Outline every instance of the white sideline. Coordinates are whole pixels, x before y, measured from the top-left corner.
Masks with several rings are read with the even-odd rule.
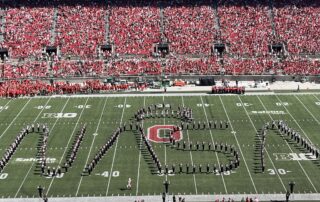
[[[236,201],[240,201],[243,198],[249,197],[254,199],[256,197],[261,201],[285,201],[285,193],[281,194],[277,193],[278,194],[238,194],[218,195],[214,194],[208,195],[176,195],[176,198],[180,196],[185,199],[189,202],[201,202],[199,201],[205,202],[214,201],[218,199],[221,201],[224,197],[226,201],[230,198]],[[86,197],[53,197],[49,198],[50,202],[98,202],[132,202],[138,200],[144,199],[145,202],[162,202],[162,195],[154,195],[150,196],[146,195],[144,196],[122,196],[100,197],[94,197],[90,196]],[[294,192],[293,197],[295,201],[315,201],[320,199],[320,193],[314,194],[315,193],[303,194],[295,194]],[[0,202],[28,202],[43,201],[36,198],[1,198]]]

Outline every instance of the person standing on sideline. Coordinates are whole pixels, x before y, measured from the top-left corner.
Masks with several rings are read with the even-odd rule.
[[[131,178],[128,179],[127,188],[129,190],[131,190],[132,186],[131,184],[132,182]]]

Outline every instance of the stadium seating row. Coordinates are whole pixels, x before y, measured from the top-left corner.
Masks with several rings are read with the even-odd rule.
[[[318,75],[320,72],[320,61],[316,60],[312,60],[305,58],[290,57],[282,61],[275,60],[271,58],[262,57],[246,59],[225,57],[223,61],[215,57],[195,59],[183,58],[166,58],[164,67],[160,61],[152,60],[147,61],[138,59],[128,60],[109,60],[106,64],[101,60],[62,60],[50,63],[43,61],[29,61],[21,63],[10,63],[0,64],[0,74],[1,78],[9,79],[26,78],[39,78],[56,77],[60,78],[73,77],[101,77],[127,75],[147,75],[176,74],[185,75],[189,74],[200,75],[220,74],[237,75],[259,75],[263,74],[294,75],[300,74],[305,75]]]

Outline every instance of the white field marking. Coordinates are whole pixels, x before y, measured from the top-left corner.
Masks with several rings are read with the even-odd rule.
[[[226,185],[224,178],[224,176],[225,175],[221,174],[222,179],[226,194],[228,194],[227,188]],[[203,108],[206,119],[207,125],[209,122],[208,118],[205,107],[203,105]],[[214,145],[214,142],[212,132],[213,131],[209,130],[211,138],[212,145],[213,143]],[[220,163],[219,158],[217,152],[215,152],[217,160],[218,165],[220,168]],[[202,96],[200,96],[200,97],[202,104],[204,103],[203,100]]]
[[[112,173],[115,159],[117,148],[117,147],[119,140],[120,137],[118,137],[116,143],[113,157],[110,171],[109,173]],[[108,195],[110,185],[111,178],[111,176],[108,180],[106,194],[107,197]],[[123,119],[124,112],[126,108],[126,107],[123,107],[123,109],[120,121],[119,126],[121,126]],[[125,97],[124,104],[124,106],[126,105],[127,97]]]
[[[303,106],[313,118],[316,122],[320,125],[320,124],[319,120],[315,117],[305,105],[296,95],[294,95],[296,98]],[[311,143],[310,139],[307,137],[310,142]]]
[[[249,119],[252,125],[255,130],[256,134],[258,131],[252,120],[245,107],[242,108],[246,111],[245,112]],[[272,165],[275,170],[276,170],[276,168],[270,155],[266,148],[265,147],[265,151],[268,157],[269,158]],[[284,189],[285,192],[287,189],[284,184],[279,174],[278,175],[278,171],[277,174],[276,172],[277,176],[279,179]],[[240,102],[242,103],[242,101],[239,95],[238,97]],[[261,140],[260,136],[258,136],[259,138],[259,140]],[[270,117],[270,114],[269,115]]]
[[[76,98],[85,98],[90,97],[88,98],[105,97],[111,97],[113,98],[118,97],[122,98],[127,97],[161,97],[164,95],[161,93],[155,92],[157,93],[151,92],[153,93],[143,93],[137,94],[133,93],[114,94],[102,94],[76,95],[52,95],[51,97],[56,98],[69,98],[67,97]],[[216,94],[200,93],[195,92],[197,93],[192,92],[188,93],[179,93],[173,92],[165,95],[167,96],[165,97],[177,97],[181,96],[188,97],[200,96],[207,97],[213,97],[220,96],[224,97],[228,96],[229,97],[234,97],[238,95],[236,94],[219,94],[221,95]],[[250,91],[246,92],[245,96],[251,96],[260,95],[265,96],[272,95],[276,94],[273,92],[248,92]],[[302,92],[300,93],[276,93],[278,95],[291,95],[295,94],[302,95],[320,95],[320,93],[318,92]],[[41,99],[50,97],[51,96],[38,96],[36,97],[31,98],[33,99]],[[26,98],[18,98],[21,99],[28,99]]]
[[[105,108],[108,98],[109,97],[106,97],[100,116],[96,129],[93,135],[94,136],[92,142],[92,143],[89,150],[85,165],[84,168],[87,164],[91,153],[92,148],[94,144],[95,139],[98,134],[99,133],[97,133],[100,126],[100,125]],[[75,196],[77,197],[77,195],[78,195],[82,180],[83,180],[83,176],[81,176],[77,189]]]
[[[21,113],[26,107],[31,100],[30,98],[24,105],[23,107],[19,112],[10,123],[0,136],[0,140],[6,132],[11,126],[20,115]]]
[[[195,174],[193,174],[194,183],[195,189],[196,196],[198,194],[197,185],[196,181]],[[190,157],[192,165],[194,165],[193,160],[192,153],[190,149]],[[190,142],[189,134],[188,130],[186,130],[188,139],[188,142]],[[184,98],[182,97],[181,96],[183,107],[185,106],[184,102]]]
[[[305,137],[307,137],[310,142],[311,143],[312,143],[305,132],[298,123],[289,111],[286,106],[283,105],[283,106],[287,112],[295,122],[302,132],[304,133]],[[316,193],[318,193],[317,189],[316,188],[312,182],[310,178],[303,167],[299,161],[297,161],[297,162],[301,168],[308,180],[312,186]],[[294,153],[287,141],[285,141],[291,152],[292,153]],[[265,108],[265,107],[263,103],[259,97],[260,96],[257,96],[259,99],[264,108]],[[281,102],[281,101],[277,95],[275,95],[277,99]],[[273,121],[273,118],[271,116],[270,117]]]
[[[81,118],[83,113],[85,109],[85,108],[82,109],[77,121],[73,130],[68,141],[64,151],[62,155],[58,164],[59,166],[64,158],[65,154],[66,153],[69,146],[70,142],[74,135],[73,135],[75,132],[77,128],[78,122],[79,124],[80,118]],[[55,177],[53,177],[49,185],[47,190],[46,194],[47,196],[55,179]],[[89,99],[89,96],[86,100],[85,104],[83,105],[86,105]]]
[[[165,165],[167,165],[167,155],[166,148],[166,144],[164,144],[165,159]],[[168,178],[168,174],[166,172],[165,176],[166,182]],[[165,126],[165,117],[164,115],[163,122]],[[164,95],[162,96],[163,98],[163,104],[164,102]],[[164,129],[164,133],[165,135],[165,131]]]
[[[225,113],[227,117],[228,121],[230,124],[231,130],[232,128],[232,133],[236,141],[239,148],[239,150],[241,154],[242,158],[244,162],[249,175],[253,186],[256,193],[257,195],[258,193],[258,192],[252,177],[246,162],[246,160],[244,156],[238,140],[236,135],[235,135],[236,133],[230,120],[229,116],[227,112],[224,104],[221,98],[221,96],[219,96],[219,98],[223,107]]]
[[[138,194],[139,185],[140,173],[140,167],[141,157],[142,141],[142,136],[141,134],[140,139],[141,137],[140,142],[139,154],[138,165],[137,178],[136,182],[137,180],[136,187],[136,197]],[[145,108],[146,101],[146,97],[144,97],[144,106]],[[143,127],[144,122],[142,119],[142,125]]]
[[[0,112],[2,112],[12,100],[12,99],[8,101],[0,110]]]
[[[16,198],[21,189],[25,182],[29,174],[33,167],[36,162],[33,162],[24,178],[17,191],[16,192],[15,196],[13,197]],[[43,108],[34,120],[34,122],[36,122],[43,111],[45,109]],[[61,111],[63,111],[65,108],[70,98],[66,101],[66,102],[64,106]],[[51,129],[50,127],[51,132],[52,130],[55,126],[57,122],[58,119],[57,119],[52,127]],[[51,96],[45,104],[45,106],[48,104],[51,99]]]
[[[314,94],[312,94],[314,98],[316,98],[319,102],[320,100],[315,94]],[[319,105],[320,105],[320,104],[319,103]]]

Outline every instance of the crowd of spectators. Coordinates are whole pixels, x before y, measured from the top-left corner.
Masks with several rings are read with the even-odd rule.
[[[61,60],[54,62],[52,65],[52,75],[55,77],[65,77],[90,76],[94,76],[92,77],[99,75],[104,72],[104,65],[102,60],[82,60],[78,61],[70,60]]]
[[[0,83],[0,97],[14,97],[29,96],[42,95],[67,94],[86,93],[84,94],[103,91],[105,92],[118,91],[123,91],[128,90],[133,88],[137,90],[139,89],[139,87],[129,83],[105,83],[98,80],[87,80],[82,83],[75,82],[73,83],[66,81],[58,81],[51,83],[45,81],[39,80],[24,80],[20,81],[16,80],[12,80],[8,81],[4,81]]]
[[[4,37],[6,39],[2,42],[0,44],[2,48],[8,48],[10,52],[11,57],[15,58],[28,57],[32,56],[35,57],[40,57],[42,53],[42,48],[50,43],[50,31],[52,27],[53,21],[53,8],[44,2],[40,4],[39,0],[35,1],[27,0],[28,1],[16,0],[14,5],[13,2],[9,2],[9,5],[6,11],[2,11],[5,13],[5,24]],[[43,5],[38,8],[37,4]]]
[[[97,56],[97,47],[104,43],[105,33],[105,20],[106,10],[103,5],[100,5],[93,1],[90,5],[83,6],[79,4],[70,6],[68,5],[59,5],[58,10],[57,29],[56,31],[57,35],[55,43],[56,46],[60,46],[62,54],[69,55],[75,55],[80,56],[86,58],[92,58]]]
[[[215,22],[214,11],[212,7],[213,3],[211,0],[206,0],[196,1],[190,0],[180,1],[174,0],[168,2],[164,9],[164,25],[165,35],[171,47],[171,51],[178,54],[199,54],[204,53],[209,54],[211,49],[212,43],[214,42],[215,30],[214,24]]]
[[[279,35],[281,40],[285,41],[288,45],[288,51],[292,53],[320,53],[320,37],[319,33],[320,27],[320,0],[288,0],[290,1],[273,0],[274,4],[274,11],[275,15],[274,20],[277,34]]]
[[[56,77],[87,77],[129,75],[192,74],[218,74],[222,73],[230,75],[275,73],[284,74],[298,74],[315,75],[319,74],[319,62],[296,54],[300,53],[319,53],[320,49],[319,27],[320,11],[319,1],[288,0],[288,1],[273,0],[273,8],[268,0],[257,1],[235,0],[220,0],[216,2],[210,0],[192,1],[194,0],[150,1],[135,0],[131,1],[119,0],[115,2],[80,0],[76,2],[59,0],[48,2],[37,0],[17,0],[12,2],[5,2],[5,9],[1,10],[1,22],[6,23],[1,27],[3,39],[0,43],[0,48],[8,48],[10,59],[0,64],[1,77],[6,79]],[[276,55],[270,55],[268,45],[277,42],[284,42],[289,57],[280,60]],[[60,54],[52,61],[40,61],[43,49],[47,45],[59,46]],[[154,45],[162,42],[168,42],[170,51],[164,60],[151,57],[154,50]],[[110,42],[113,46],[114,54],[105,51],[106,61],[98,59],[97,50],[99,46]],[[228,54],[211,56],[213,42],[225,43]],[[138,57],[121,57],[127,54],[143,55]],[[77,56],[78,59],[65,60],[66,56]],[[217,15],[220,23],[217,25]],[[36,58],[32,60],[27,57]]]
[[[319,75],[320,73],[320,62],[319,60],[315,60],[311,61],[307,59],[295,58],[296,57],[291,57],[279,63],[278,64],[278,68],[276,69],[282,70],[285,74],[294,75],[302,74],[305,75]]]
[[[134,59],[129,61],[120,60],[116,61],[112,61],[108,63],[106,68],[107,70],[107,75],[112,75],[116,76],[121,75],[139,75],[143,74],[154,75],[160,75],[162,71],[161,70],[161,66],[160,62],[154,61],[147,61],[138,59]]]
[[[266,72],[266,71],[270,66],[268,68],[268,60],[264,60],[264,58],[245,59],[231,58],[227,57],[224,59],[223,68],[223,73],[225,74],[232,75],[236,75],[255,74],[261,74]]]
[[[184,57],[180,57],[178,58],[169,58],[166,63],[164,71],[167,74],[217,74],[221,71],[220,70],[219,64],[216,57],[210,57],[208,58],[206,57],[198,59],[189,59]]]
[[[4,63],[0,64],[0,66],[1,78],[12,79],[22,78],[39,77],[47,77],[48,75],[48,66],[47,62],[43,61],[25,61],[27,62],[19,63]]]
[[[244,55],[242,54],[257,55],[266,55],[268,52],[268,45],[271,40],[272,29],[271,31],[271,23],[268,15],[268,11],[269,7],[268,0],[254,0],[250,1],[242,0],[219,0],[218,11],[219,16],[220,20],[221,30],[221,36],[222,40],[230,45],[230,52],[235,54]]]
[[[132,1],[119,0],[112,6],[109,23],[110,29],[110,36],[111,40],[115,45],[116,52],[120,54],[132,54],[151,55],[153,49],[153,45],[160,42],[160,10],[155,1],[134,0]]]

